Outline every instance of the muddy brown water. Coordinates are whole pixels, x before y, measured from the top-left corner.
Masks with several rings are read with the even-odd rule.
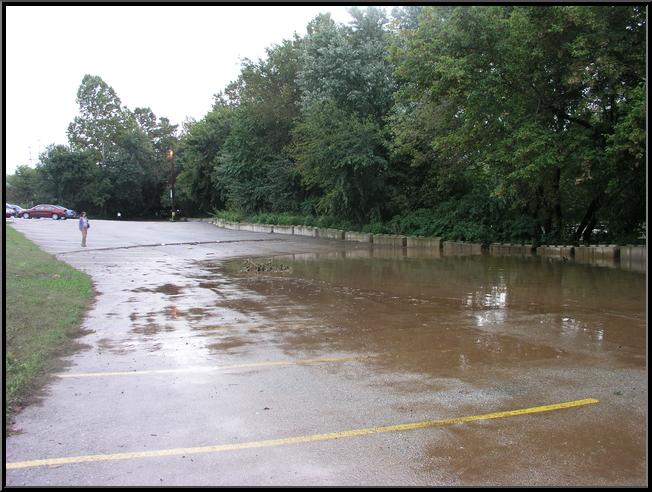
[[[220,302],[222,306],[270,320],[267,329],[275,331],[276,340],[287,353],[345,353],[369,355],[369,374],[385,374],[381,387],[408,398],[405,408],[418,411],[426,395],[436,395],[442,409],[450,402],[456,415],[474,414],[481,408],[526,408],[534,405],[592,397],[600,399],[599,409],[563,416],[491,424],[478,428],[452,428],[424,450],[423,472],[453,470],[450,479],[465,484],[534,483],[595,484],[639,484],[644,482],[646,453],[646,275],[628,270],[552,261],[540,257],[520,258],[480,256],[424,258],[348,256],[339,252],[280,256],[273,260],[291,267],[290,272],[255,274],[241,272],[241,260],[210,267],[233,280],[245,295]]]
[[[274,261],[291,266],[290,273],[245,274],[239,271],[240,261],[228,262],[223,269],[242,287],[255,292],[259,296],[224,302],[230,307],[251,313],[258,312],[277,321],[305,316],[301,330],[286,329],[285,343],[293,348],[390,354],[393,365],[398,361],[414,370],[437,374],[457,375],[488,366],[525,363],[530,364],[599,359],[608,364],[645,368],[645,276],[633,271],[548,261],[541,258],[518,258],[479,256],[433,258],[351,258],[336,254],[310,254],[277,257]]]

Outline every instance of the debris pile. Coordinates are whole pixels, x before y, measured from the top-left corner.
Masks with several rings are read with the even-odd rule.
[[[291,272],[291,266],[280,263],[275,263],[271,258],[265,261],[257,262],[250,259],[245,259],[242,267],[240,271],[242,272],[257,273],[265,272],[268,273]]]

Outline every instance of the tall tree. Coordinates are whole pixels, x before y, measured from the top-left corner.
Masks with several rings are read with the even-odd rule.
[[[223,188],[230,206],[247,211],[283,211],[296,210],[303,199],[303,191],[300,184],[300,179],[286,150],[291,138],[290,131],[299,112],[298,104],[300,93],[296,80],[300,65],[301,40],[296,37],[267,49],[267,58],[255,63],[245,59],[240,76],[226,89],[231,102],[235,104],[231,129],[220,153],[215,176]]]
[[[44,201],[48,194],[44,190],[46,186],[42,174],[38,169],[25,165],[17,166],[17,168],[13,175],[6,175],[6,201],[12,203],[20,205],[24,208],[28,208]]]
[[[398,101],[408,110],[396,118],[394,130],[402,151],[415,156],[437,154],[437,178],[451,174],[442,163],[451,162],[457,175],[499,176],[491,195],[508,203],[511,217],[529,217],[533,227],[529,234],[551,240],[582,236],[587,241],[606,203],[625,180],[617,177],[618,169],[636,171],[626,160],[615,161],[617,154],[608,149],[621,118],[628,113],[644,75],[643,51],[639,48],[644,38],[644,20],[638,7],[614,7],[458,7],[448,10],[435,7],[423,9],[417,29],[407,31],[393,53],[399,65],[397,72],[403,83]],[[433,114],[439,115],[432,125],[425,118]],[[633,180],[640,184],[642,175],[639,169]],[[638,210],[635,222],[644,218]]]
[[[149,108],[136,108],[133,112],[122,106],[118,95],[107,83],[97,76],[86,75],[83,79],[77,95],[80,113],[69,126],[68,134],[72,152],[88,152],[94,154],[97,171],[95,178],[96,203],[99,208],[98,212],[106,216],[112,216],[119,211],[126,216],[152,216],[161,209],[161,198],[170,180],[169,166],[165,159],[165,151],[176,142],[176,125],[171,125],[168,119],[156,117]]]
[[[86,74],[83,78],[77,93],[77,103],[79,107],[80,115],[75,118],[68,128],[68,138],[73,149],[93,149],[101,154],[115,142],[128,117],[121,105],[121,101],[114,90],[100,77]]]
[[[48,201],[78,210],[92,210],[102,206],[104,202],[108,197],[106,190],[98,190],[98,176],[99,170],[96,165],[94,153],[88,150],[74,151],[63,145],[51,145],[40,157],[40,163],[37,168],[44,181],[44,191],[50,199]]]
[[[340,109],[334,100],[324,100],[314,103],[305,112],[304,117],[294,130],[294,140],[292,152],[306,185],[317,190],[320,197],[316,212],[352,220],[362,224],[369,220],[374,209],[380,202],[387,162],[384,157],[386,144],[383,133],[377,122],[371,116],[363,117]]]
[[[215,173],[218,163],[217,157],[223,149],[224,144],[230,133],[233,123],[233,108],[219,104],[199,122],[188,125],[179,143],[179,156],[180,172],[178,182],[179,197],[187,208],[200,213],[208,213],[216,209],[224,207],[225,192]]]
[[[355,111],[364,116],[370,115],[379,120],[387,113],[392,104],[392,93],[395,89],[392,64],[388,59],[389,34],[386,28],[388,21],[381,9],[371,7],[364,10],[356,8],[350,10],[353,20],[350,26],[337,25],[328,14],[320,14],[309,23],[303,49],[301,69],[298,74],[298,84],[302,91],[303,108],[307,108],[315,102],[327,99],[333,99],[340,107]]]

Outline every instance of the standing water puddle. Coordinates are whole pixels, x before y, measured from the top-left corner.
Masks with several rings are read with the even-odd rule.
[[[249,267],[251,260],[235,260],[226,263],[219,269],[253,297],[225,301],[230,307],[265,316],[276,323],[284,348],[289,351],[344,352],[384,354],[388,364],[419,372],[456,377],[473,369],[511,367],[521,364],[533,365],[593,363],[631,367],[645,367],[645,276],[635,272],[571,263],[551,262],[538,257],[524,258],[482,256],[459,256],[434,258],[366,257],[359,252],[353,257],[339,253],[296,254],[255,260],[260,264],[279,266],[258,272]]]

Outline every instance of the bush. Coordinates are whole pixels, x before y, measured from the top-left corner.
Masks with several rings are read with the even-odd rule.
[[[235,211],[219,210],[214,210],[211,217],[234,222],[239,222],[243,220],[243,217],[241,213]]]

